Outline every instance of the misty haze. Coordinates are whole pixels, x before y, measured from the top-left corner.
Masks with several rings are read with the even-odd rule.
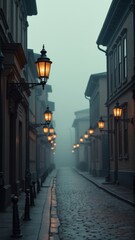
[[[135,240],[135,125],[135,1],[131,0],[54,0],[0,0],[0,240],[18,239],[27,240]]]

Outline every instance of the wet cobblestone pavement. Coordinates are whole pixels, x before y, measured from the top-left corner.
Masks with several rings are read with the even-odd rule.
[[[60,168],[57,173],[57,182],[56,187],[58,210],[58,215],[60,222],[59,234],[61,240],[135,240],[135,208],[103,191],[81,176],[73,170],[69,168]]]

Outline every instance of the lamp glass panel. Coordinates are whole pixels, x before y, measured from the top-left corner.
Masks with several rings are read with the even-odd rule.
[[[119,118],[122,116],[122,108],[118,107],[115,107],[113,110],[114,117]]]
[[[85,140],[86,139],[88,139],[88,134],[86,132],[84,135]]]
[[[44,117],[45,117],[45,121],[47,121],[47,122],[52,120],[52,113],[48,111],[49,112],[45,112]]]
[[[43,131],[46,135],[49,131],[49,130],[47,126],[45,127],[43,127]]]
[[[54,132],[54,128],[52,127],[51,126],[49,130],[52,135]]]
[[[98,128],[100,129],[104,129],[105,124],[104,121],[99,121],[98,124]]]
[[[50,71],[51,65],[51,64],[52,63],[43,61],[41,62],[36,62],[36,65],[39,78],[49,78]]]

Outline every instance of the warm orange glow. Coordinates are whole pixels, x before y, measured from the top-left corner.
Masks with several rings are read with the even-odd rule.
[[[36,62],[36,66],[38,74],[38,77],[41,78],[49,78],[50,71],[51,67],[51,63],[49,62]]]
[[[46,111],[44,113],[44,117],[46,122],[49,123],[51,122],[52,118],[52,113],[49,109],[49,107],[47,107]]]
[[[45,135],[47,135],[49,131],[48,125],[44,125],[43,127],[43,131]]]
[[[89,136],[87,132],[85,132],[84,137],[86,139],[88,139]]]
[[[101,118],[103,117],[101,117],[98,122],[98,128],[101,130],[103,130],[105,125],[104,120]]]
[[[88,130],[88,132],[91,136],[92,135],[94,134],[94,130],[91,126]]]
[[[49,130],[50,134],[53,134],[54,133],[54,129],[53,126],[50,126]]]
[[[80,137],[80,142],[81,144],[84,140],[83,137]]]
[[[49,78],[50,70],[52,62],[50,60],[46,55],[46,51],[44,47],[44,46],[43,44],[43,49],[42,49],[40,57],[38,58],[35,64],[36,64],[36,65],[38,76],[40,79],[45,79]]]
[[[51,141],[52,139],[52,135],[49,134],[48,137],[48,141]]]
[[[57,136],[55,132],[54,131],[53,138],[55,139]]]
[[[121,118],[122,114],[122,108],[120,107],[118,101],[113,109],[113,112],[114,116],[116,119]]]

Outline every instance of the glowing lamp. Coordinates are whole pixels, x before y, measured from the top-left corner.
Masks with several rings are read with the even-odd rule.
[[[101,116],[98,122],[98,128],[101,130],[103,130],[105,125],[105,123],[102,117]]]
[[[47,80],[49,77],[51,66],[52,62],[50,60],[46,55],[47,51],[45,49],[43,44],[43,49],[41,50],[41,54],[39,58],[38,58],[36,62],[35,62],[38,75],[39,78],[42,84],[45,85],[47,81]]]
[[[119,119],[121,118],[122,114],[122,109],[117,101],[116,104],[114,108],[113,107],[113,112],[114,118]]]

